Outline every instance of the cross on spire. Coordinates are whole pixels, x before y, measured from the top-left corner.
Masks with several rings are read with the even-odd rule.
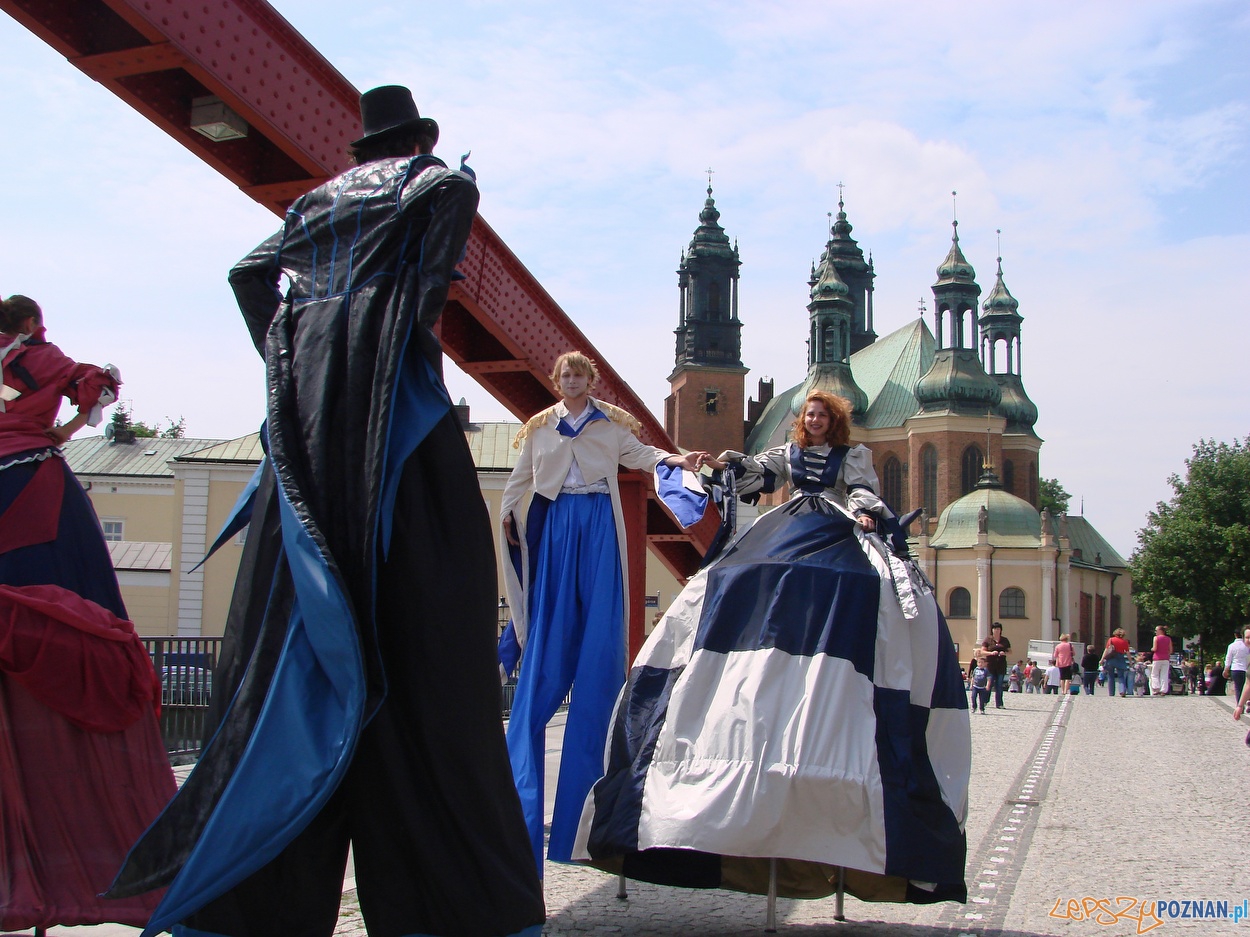
[[[956,199],[957,193],[954,189],[951,193],[952,199],[952,204],[953,226],[957,229],[958,222],[957,217],[957,203]]]
[[[706,171],[708,178],[708,195],[710,196],[712,193],[712,177],[715,171],[709,167]]]
[[[925,298],[922,296],[919,301],[919,311],[922,317],[927,310]]]
[[[839,190],[839,207],[841,210],[844,206],[843,200],[843,196],[844,184],[840,181],[835,185]]]

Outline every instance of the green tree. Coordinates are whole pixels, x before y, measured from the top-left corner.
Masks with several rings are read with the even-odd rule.
[[[1198,636],[1208,654],[1222,653],[1233,633],[1250,621],[1250,439],[1230,444],[1200,439],[1186,465],[1185,478],[1175,474],[1168,479],[1175,495],[1167,502],[1160,502],[1138,534],[1138,547],[1130,562],[1136,600],[1149,620],[1168,626],[1174,638]]]
[[[175,423],[172,418],[166,417],[167,427],[158,434],[163,438],[180,439],[185,438],[185,432],[186,424],[185,417],[181,416]]]
[[[1052,516],[1067,513],[1070,500],[1072,496],[1064,488],[1057,478],[1044,478],[1040,480],[1039,493],[1039,499],[1038,510],[1048,509]]]
[[[119,402],[112,412],[111,422],[115,433],[133,432],[136,438],[185,438],[185,418],[180,416],[177,422],[166,416],[167,427],[162,431],[158,425],[152,425],[134,419],[129,405]]]

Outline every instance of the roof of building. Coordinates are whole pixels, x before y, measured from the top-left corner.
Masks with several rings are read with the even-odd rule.
[[[470,423],[465,435],[476,467],[481,471],[510,471],[515,466],[520,450],[513,448],[512,443],[523,424],[508,421],[500,422]]]
[[[256,464],[263,458],[264,452],[260,440],[260,434],[257,432],[213,445],[177,456],[178,462],[234,462]]]
[[[75,474],[81,476],[99,475],[173,478],[173,472],[169,463],[180,456],[220,444],[224,441],[218,439],[139,437],[132,443],[120,443],[99,436],[70,439],[62,448],[68,465]]]
[[[160,571],[169,572],[172,567],[172,543],[164,542],[120,541],[109,541],[107,545],[114,568],[118,570],[141,571]]]
[[[1067,515],[1067,533],[1075,564],[1098,568],[1126,569],[1128,564],[1083,515]],[[1058,525],[1059,518],[1052,518],[1052,524]]]
[[[917,319],[881,338],[852,355],[850,361],[856,381],[867,395],[870,401],[864,424],[867,428],[898,427],[918,412],[919,406],[914,393],[916,383],[932,364],[936,345],[933,335],[922,318]]]
[[[995,484],[980,486],[948,505],[941,515],[929,545],[941,549],[966,548],[975,546],[978,541],[978,521],[981,507],[986,507],[987,535],[989,544],[996,547],[1015,548],[1038,548],[1041,544],[1041,520],[1039,512],[1029,503],[1007,492],[997,485],[995,479]]]

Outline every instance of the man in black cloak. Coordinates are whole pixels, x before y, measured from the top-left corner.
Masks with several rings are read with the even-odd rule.
[[[169,928],[182,935],[330,935],[335,927],[349,842],[353,851],[360,907],[371,936],[539,934],[544,917],[541,889],[504,747],[495,652],[495,563],[489,520],[467,445],[441,379],[441,347],[432,332],[475,216],[478,194],[473,179],[429,154],[439,134],[435,121],[420,116],[408,88],[387,85],[361,96],[365,137],[353,144],[358,165],[294,202],[281,229],[232,269],[230,280],[267,371],[267,458],[228,530],[251,524],[230,610],[210,717],[215,733],[181,792],[133,850],[112,889],[119,896],[171,884],[145,935]]]

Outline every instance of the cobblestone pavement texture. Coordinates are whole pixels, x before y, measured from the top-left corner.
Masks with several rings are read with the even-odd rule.
[[[778,933],[795,937],[927,937],[938,934],[966,934],[978,937],[1167,935],[1182,929],[1214,935],[1250,933],[1250,921],[1165,918],[1161,924],[1103,910],[1098,921],[1076,912],[1084,899],[1104,899],[1103,908],[1126,909],[1128,900],[1221,900],[1235,906],[1250,896],[1250,870],[1244,857],[1249,751],[1243,740],[1250,722],[1233,723],[1230,700],[1193,697],[1110,699],[1104,693],[1091,698],[1007,694],[1006,708],[972,716],[973,767],[968,824],[970,903],[927,906],[869,904],[847,897],[844,923],[834,921],[835,900],[778,900]],[[630,882],[628,900],[617,899],[617,878],[588,868],[546,863],[547,935],[654,935],[658,937],[755,937],[764,933],[766,899],[729,892],[680,889]],[[336,937],[366,935],[353,887],[345,891]],[[138,933],[130,928],[51,928],[50,935],[118,937]],[[553,783],[559,732],[549,736],[548,780]]]

